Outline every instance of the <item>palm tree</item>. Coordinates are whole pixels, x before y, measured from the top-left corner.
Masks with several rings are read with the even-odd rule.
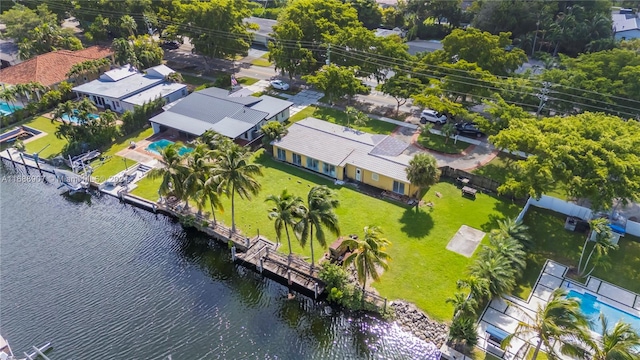
[[[221,194],[219,186],[220,185],[220,181],[219,177],[214,175],[210,169],[203,187],[202,187],[199,195],[202,199],[202,201],[208,201],[211,207],[211,211],[214,223],[217,223],[216,215],[215,214],[215,210],[223,212],[224,208],[220,196]]]
[[[225,151],[231,146],[232,142],[229,138],[218,133],[212,130],[207,130],[198,138],[198,142],[202,143],[207,145],[209,149],[214,151],[218,151],[218,153]]]
[[[359,111],[359,110],[354,107],[350,106],[349,106],[347,107],[346,107],[345,111],[347,122],[347,127],[350,127],[350,123],[352,119],[354,119]]]
[[[416,195],[416,213],[418,210],[420,198],[422,193],[422,189],[434,185],[439,179],[441,173],[437,166],[436,160],[432,155],[424,153],[417,154],[410,160],[409,165],[405,169],[407,174],[407,178],[411,184],[417,188]]]
[[[259,165],[250,163],[249,159],[250,155],[242,148],[236,144],[231,144],[231,146],[220,153],[216,160],[216,164],[213,171],[213,175],[219,177],[220,181],[218,188],[220,192],[224,191],[231,198],[232,232],[235,232],[235,196],[236,192],[242,199],[251,199],[251,195],[257,195],[261,189],[261,185],[256,179],[257,176],[263,176]]]
[[[183,77],[182,76],[179,72],[175,72],[175,71],[167,75],[165,78],[166,81],[172,83],[183,83],[184,81]]]
[[[162,158],[161,162],[164,166],[159,168],[155,168],[149,172],[149,178],[152,179],[162,178],[162,180],[158,191],[161,196],[172,194],[178,198],[184,199],[185,195],[184,186],[184,181],[187,175],[188,169],[183,163],[183,158],[179,154],[179,150],[180,146],[176,143],[170,144],[161,151]]]
[[[490,297],[498,297],[511,291],[515,286],[515,275],[509,259],[498,253],[489,247],[485,247],[476,261],[469,267],[469,273],[479,277],[487,279]]]
[[[523,311],[521,312],[529,319],[519,322],[514,332],[506,337],[501,344],[503,348],[507,348],[514,337],[525,339],[537,338],[537,343],[531,360],[536,359],[542,345],[544,345],[551,358],[559,358],[555,350],[554,343],[559,342],[561,354],[572,354],[585,353],[578,343],[588,338],[588,329],[589,321],[581,311],[579,300],[567,297],[567,292],[560,288],[554,291],[545,306],[539,305],[534,317]]]
[[[285,136],[288,132],[287,128],[281,123],[277,121],[270,121],[261,127],[260,131],[263,135],[262,141],[263,145],[267,151],[271,154],[273,153],[273,147],[270,145],[272,141],[280,140],[281,138]]]
[[[442,126],[441,131],[442,135],[445,136],[445,144],[447,144],[450,137],[456,132],[456,128],[455,124],[448,122]]]
[[[588,339],[587,343],[592,351],[593,355],[593,360],[635,360],[640,358],[640,354],[638,350],[640,347],[640,335],[632,328],[630,324],[620,321],[616,323],[612,329],[609,328],[608,322],[605,316],[601,313],[600,318],[602,331],[597,338]]]
[[[526,267],[526,260],[527,254],[524,250],[524,246],[512,238],[498,238],[490,237],[490,242],[496,253],[505,257],[509,262],[515,276],[518,277],[523,273]]]
[[[364,235],[362,239],[357,239],[349,238],[343,241],[340,247],[341,250],[348,249],[353,252],[345,258],[343,265],[345,268],[353,264],[355,265],[358,281],[362,284],[363,294],[363,301],[367,279],[370,278],[376,282],[379,278],[378,268],[388,271],[388,262],[391,258],[385,251],[385,247],[391,244],[386,238],[382,237],[383,231],[377,226],[366,226],[364,229]]]
[[[137,28],[137,24],[135,20],[132,16],[128,15],[124,15],[121,19],[121,28],[129,33],[130,36],[134,36]]]
[[[42,94],[47,91],[47,87],[38,82],[31,81],[27,85],[29,89],[29,94],[31,95],[35,95],[36,98],[39,102],[41,98],[41,94]]]
[[[453,317],[455,318],[461,315],[475,315],[478,303],[476,299],[463,292],[456,292],[453,297],[447,298],[446,302],[454,306],[454,310]]]
[[[64,115],[68,115],[67,116],[68,119],[74,116],[75,112],[75,106],[73,102],[71,101],[67,101],[59,104],[54,111],[52,121],[57,120],[64,122]]]
[[[359,110],[353,107],[349,106],[350,107],[347,107],[345,112],[347,116],[347,126],[350,127],[351,120],[352,122],[353,120],[353,125],[356,126],[365,126],[370,119],[366,114]]]
[[[510,238],[515,240],[521,244],[527,249],[531,249],[533,245],[532,239],[528,232],[528,226],[519,221],[514,218],[508,218],[504,220],[498,220],[498,229],[491,230],[490,236],[491,238],[500,239],[505,239]]]
[[[14,86],[14,92],[16,96],[17,100],[21,100],[26,97],[28,99],[30,92],[30,87],[26,84],[17,84],[15,85]]]
[[[284,228],[287,237],[289,250],[289,259],[291,256],[292,252],[289,227],[293,228],[299,219],[302,211],[303,202],[302,198],[298,196],[294,196],[285,189],[278,195],[271,195],[266,198],[266,202],[273,204],[273,207],[269,210],[268,215],[269,219],[274,220],[274,225],[276,233],[276,238],[279,243],[282,233],[282,229]]]
[[[195,200],[200,213],[206,201],[202,195],[202,191],[205,186],[211,165],[210,162],[209,151],[205,144],[199,144],[187,155],[187,167],[188,171],[184,181],[184,186],[187,193],[186,206],[188,209],[188,201],[189,197]]]
[[[477,343],[478,339],[476,329],[476,325],[473,317],[459,316],[453,320],[449,330],[448,340],[456,350],[464,352],[468,349],[474,347]]]
[[[578,272],[580,276],[588,276],[595,270],[596,264],[590,269],[592,270],[587,271],[588,265],[595,252],[598,259],[608,255],[609,250],[614,250],[618,248],[618,245],[612,243],[613,238],[613,234],[607,219],[604,218],[600,218],[589,221],[591,231],[587,237],[583,246],[578,266]],[[593,236],[594,238],[594,244],[584,264],[583,261],[587,245]]]
[[[13,103],[17,100],[16,93],[15,89],[12,87],[5,87],[0,93],[0,99],[1,99],[9,104],[15,109],[15,104]]]
[[[308,239],[310,243],[312,261],[311,268],[313,268],[315,259],[313,246],[314,238],[314,227],[315,229],[315,238],[322,247],[326,248],[326,241],[325,228],[330,232],[338,236],[340,232],[337,216],[333,210],[339,206],[339,202],[335,197],[334,192],[324,185],[322,186],[314,186],[309,192],[307,198],[307,204],[302,209],[301,219],[296,225],[296,234],[300,242],[301,246],[305,246]]]
[[[468,289],[470,294],[476,301],[477,305],[481,305],[490,297],[489,282],[490,281],[485,278],[474,275],[470,275],[465,279],[458,280],[457,284],[457,289],[461,290],[464,289]]]

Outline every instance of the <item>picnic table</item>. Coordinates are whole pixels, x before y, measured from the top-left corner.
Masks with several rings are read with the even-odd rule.
[[[462,189],[462,196],[466,196],[465,195],[475,199],[476,198],[477,190],[473,188],[466,186],[465,185]]]

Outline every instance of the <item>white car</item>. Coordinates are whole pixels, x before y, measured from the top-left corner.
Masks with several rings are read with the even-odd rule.
[[[290,87],[289,84],[280,80],[274,80],[270,82],[270,85],[275,89],[287,91]]]
[[[420,118],[420,122],[421,124],[425,124],[428,122],[439,124],[445,124],[447,121],[447,116],[439,113],[434,110],[426,109],[422,111]]]

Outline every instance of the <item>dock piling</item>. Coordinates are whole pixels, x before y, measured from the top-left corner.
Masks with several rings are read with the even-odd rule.
[[[287,274],[288,284],[291,285],[292,285],[291,274],[291,270],[287,270]]]
[[[25,160],[24,159],[23,155],[21,154],[23,153],[19,153],[19,154],[24,166],[28,176],[29,174],[30,176],[29,172],[28,167]]]
[[[6,151],[12,164],[13,164],[15,170],[16,169],[17,171],[16,163],[13,159],[11,153],[9,149],[6,150]]]
[[[41,177],[44,177],[42,170],[40,167],[39,162],[39,158],[36,153],[35,155],[34,153],[34,160]]]
[[[236,248],[237,247],[233,246],[231,248],[232,261],[235,261],[236,259]]]
[[[262,275],[264,267],[263,262],[263,257],[260,257],[259,264],[259,271]]]
[[[316,299],[317,301],[318,295],[318,284],[316,281],[314,284],[314,299]]]

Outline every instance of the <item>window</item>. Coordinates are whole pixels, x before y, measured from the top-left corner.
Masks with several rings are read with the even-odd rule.
[[[378,181],[379,179],[379,177],[377,173],[371,173],[371,179],[374,181]]]
[[[293,163],[296,165],[301,166],[301,156],[299,154],[293,153],[292,156]]]
[[[286,161],[286,151],[284,149],[278,148],[277,151],[277,158],[282,161]]]
[[[319,164],[318,160],[308,157],[307,156],[306,167],[313,170],[318,171]]]
[[[336,176],[336,170],[334,165],[326,164],[328,163],[323,163],[323,173],[330,176],[335,178]]]
[[[405,184],[394,180],[393,185],[393,192],[404,195],[404,186]]]

